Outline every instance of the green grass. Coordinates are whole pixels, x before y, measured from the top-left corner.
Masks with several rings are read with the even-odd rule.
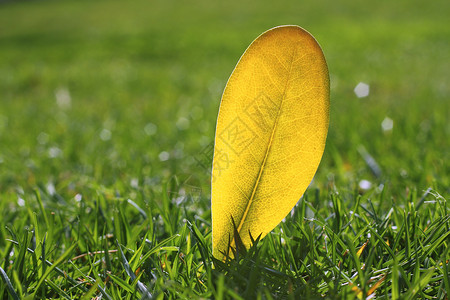
[[[85,299],[195,298],[240,299],[302,298],[357,299],[371,294],[381,299],[449,299],[450,189],[450,89],[448,83],[450,64],[449,1],[380,1],[374,3],[311,1],[246,2],[180,1],[54,1],[11,1],[0,4],[0,235],[0,299],[38,298]],[[195,160],[202,159],[202,150],[212,142],[221,93],[236,62],[249,43],[263,31],[280,24],[298,24],[312,33],[321,44],[329,65],[331,80],[331,122],[325,154],[313,183],[287,219],[236,261],[215,262],[211,254],[210,173]],[[360,80],[370,85],[370,97],[358,99],[352,90]],[[387,117],[393,120],[393,130],[383,131],[380,124]],[[359,187],[362,179],[372,183],[369,189]],[[373,172],[373,160],[381,172]]]

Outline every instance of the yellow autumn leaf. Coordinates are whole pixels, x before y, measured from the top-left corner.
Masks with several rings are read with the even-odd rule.
[[[319,164],[324,150],[329,120],[329,79],[327,65],[320,47],[314,38],[305,30],[297,26],[280,26],[266,31],[251,44],[240,59],[229,79],[222,97],[216,128],[214,155],[212,177],[212,215],[213,253],[216,258],[223,258],[223,254],[228,252],[229,246],[234,247],[233,221],[245,246],[249,247],[251,243],[250,233],[253,238],[263,237],[273,229],[288,214],[307,188],[313,177]]]

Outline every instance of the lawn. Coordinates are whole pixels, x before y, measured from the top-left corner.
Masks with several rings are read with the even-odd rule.
[[[360,299],[374,296],[378,299],[449,299],[450,290],[450,150],[450,22],[448,18],[450,2],[412,0],[363,2],[351,1],[261,1],[254,3],[233,0],[215,3],[207,0],[184,1],[72,1],[1,1],[0,5],[0,274],[0,298],[5,299],[177,299],[218,298],[253,299],[299,298]],[[330,70],[331,88],[330,126],[324,156],[312,184],[289,216],[274,230],[239,259],[225,264],[215,261],[211,254],[210,161],[204,152],[214,140],[215,126],[222,90],[239,57],[254,38],[267,29],[282,24],[297,24],[311,32],[322,46]],[[370,85],[369,96],[358,99],[353,90],[360,81]]]

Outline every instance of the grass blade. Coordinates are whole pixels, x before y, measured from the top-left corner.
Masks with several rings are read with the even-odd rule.
[[[431,279],[435,271],[435,267],[428,269],[421,277],[417,282],[413,283],[406,294],[404,299],[414,299],[417,293],[426,287],[429,282]]]
[[[13,298],[15,300],[20,300],[19,296],[18,296],[13,287],[10,280],[7,275],[5,271],[0,266],[0,274],[7,287],[9,293]]]
[[[78,244],[73,244],[63,255],[50,266],[42,276],[38,282],[35,290],[34,295],[35,295],[47,277],[58,265],[62,263],[77,245]]]
[[[49,286],[62,297],[65,299],[71,300],[71,297],[66,293],[56,284],[52,281],[50,280],[48,280],[46,281]],[[43,295],[43,298],[45,298],[45,295]]]
[[[125,271],[132,281],[135,281],[136,277],[127,260],[118,241],[116,241],[119,250],[121,255],[122,261]],[[137,282],[137,288],[138,290],[142,295],[144,297],[152,298],[151,294],[145,286],[146,285],[142,284],[138,279]]]
[[[106,299],[111,300],[113,299],[106,293],[105,289],[104,289],[99,285],[98,284],[98,288],[104,297],[106,297]]]

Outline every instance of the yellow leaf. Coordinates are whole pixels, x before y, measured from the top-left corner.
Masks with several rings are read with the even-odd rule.
[[[371,296],[380,286],[384,281],[386,277],[386,273],[382,278],[375,283],[368,291],[367,293],[367,297]]]
[[[251,243],[250,234],[256,239],[259,235],[263,237],[268,233],[288,214],[307,188],[315,173],[320,161],[324,150],[329,120],[329,79],[326,61],[319,45],[309,33],[297,26],[280,26],[266,31],[251,44],[240,59],[229,79],[222,97],[216,128],[214,155],[212,177],[212,209],[213,253],[216,258],[221,258],[233,245],[234,234],[233,221],[245,246],[249,247]]]
[[[367,240],[361,247],[357,252],[356,254],[358,258],[360,257],[363,251],[368,244],[369,240]]]

